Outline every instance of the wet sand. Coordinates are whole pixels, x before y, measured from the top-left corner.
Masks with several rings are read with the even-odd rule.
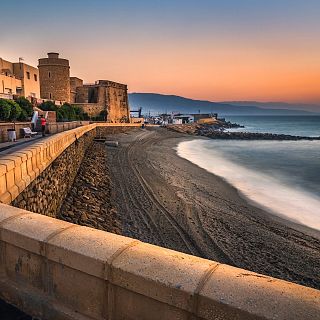
[[[107,160],[111,181],[111,201],[117,205],[118,217],[122,223],[122,233],[127,236],[151,243],[235,266],[312,287],[320,289],[320,232],[311,229],[280,218],[254,206],[239,194],[237,190],[220,178],[177,156],[174,147],[180,142],[193,137],[155,127],[109,136],[113,140],[118,140],[120,144],[119,148],[107,147]]]

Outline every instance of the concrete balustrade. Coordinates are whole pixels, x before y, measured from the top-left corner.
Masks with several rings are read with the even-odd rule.
[[[17,306],[28,313],[43,319],[182,319],[320,319],[320,291],[254,273],[137,241],[129,238],[69,223],[1,204],[0,209],[0,244],[1,248],[0,291],[1,298]]]

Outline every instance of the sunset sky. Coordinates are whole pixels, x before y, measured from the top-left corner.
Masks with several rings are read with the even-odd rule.
[[[25,1],[12,0],[1,3],[0,36],[0,57],[16,62],[21,55],[28,64],[37,65],[37,58],[46,56],[49,51],[60,52],[61,57],[70,59],[71,75],[83,78],[87,83],[99,79],[106,79],[127,83],[131,92],[154,92],[168,94],[175,94],[198,99],[205,99],[214,101],[235,100],[248,100],[320,103],[320,0],[199,0],[195,1],[181,0],[119,0],[115,1],[101,0],[61,0],[49,1],[31,0]]]

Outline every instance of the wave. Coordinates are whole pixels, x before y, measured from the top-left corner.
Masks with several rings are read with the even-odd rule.
[[[237,189],[250,200],[272,213],[284,217],[297,223],[305,225],[315,229],[320,230],[320,215],[319,211],[320,205],[320,197],[300,188],[293,187],[281,180],[253,169],[245,167],[229,159],[224,153],[220,151],[211,144],[209,140],[196,140],[180,142],[176,149],[179,156],[188,160],[200,167],[214,174],[223,178]]]

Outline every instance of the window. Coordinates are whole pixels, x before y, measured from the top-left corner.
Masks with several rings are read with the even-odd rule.
[[[50,99],[52,99],[52,94],[50,92],[49,95]],[[50,73],[49,72],[49,74],[50,74]]]
[[[48,76],[50,79],[51,75],[51,72],[48,72]]]
[[[34,74],[34,81],[37,81],[37,76],[38,75]]]
[[[30,79],[30,72],[26,72],[27,78],[28,79]]]

